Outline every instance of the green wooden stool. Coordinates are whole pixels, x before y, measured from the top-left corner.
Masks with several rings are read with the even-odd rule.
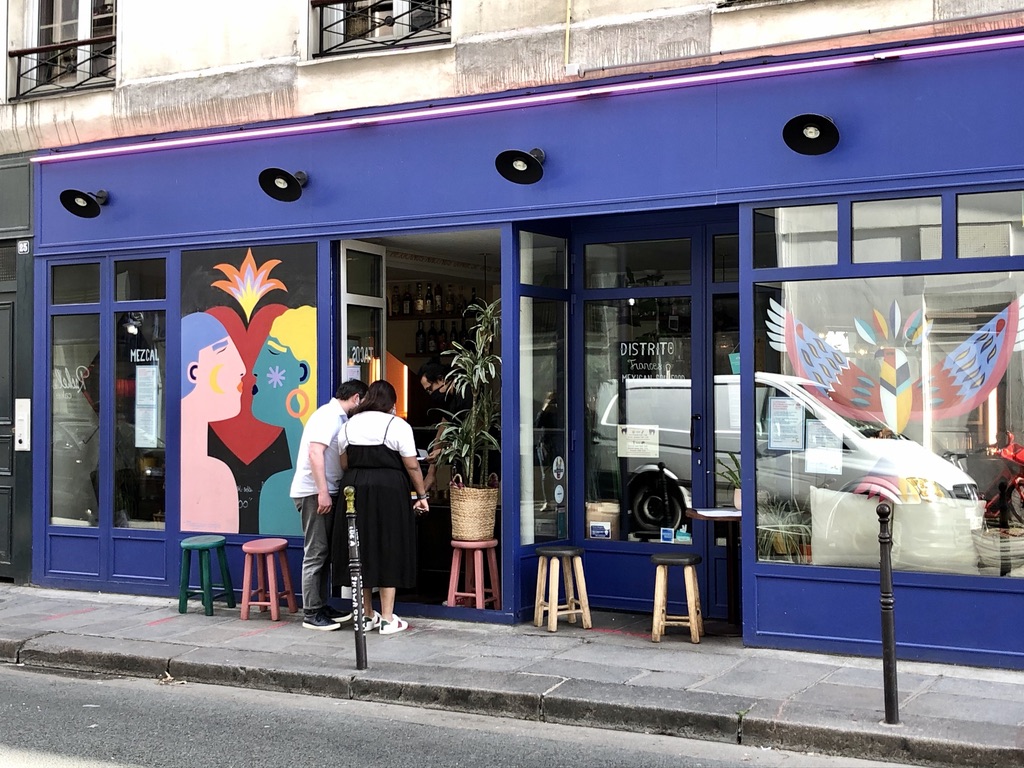
[[[213,615],[213,598],[223,596],[229,608],[234,608],[236,604],[226,556],[225,537],[220,535],[197,535],[182,540],[180,544],[182,551],[179,593],[179,613],[186,613],[188,597],[201,595],[206,616]],[[191,554],[192,550],[197,551],[199,557],[200,591],[189,591],[189,583],[191,567]],[[222,591],[214,594],[212,582],[210,550],[216,550],[220,568]]]

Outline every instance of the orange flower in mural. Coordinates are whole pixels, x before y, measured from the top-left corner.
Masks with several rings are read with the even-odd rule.
[[[257,267],[250,247],[239,269],[228,263],[215,265],[215,269],[220,271],[229,279],[213,282],[212,286],[221,289],[234,297],[244,311],[247,323],[251,318],[252,311],[263,296],[274,290],[288,291],[286,287],[280,280],[270,278],[270,273],[281,261],[276,259],[271,259]]]

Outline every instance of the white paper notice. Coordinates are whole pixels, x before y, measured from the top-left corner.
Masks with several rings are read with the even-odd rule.
[[[659,427],[655,425],[617,425],[617,457],[622,458],[659,458]]]
[[[154,365],[137,365],[136,370],[135,411],[135,442],[137,448],[158,448],[159,426],[159,389],[158,366]]]
[[[819,420],[811,419],[806,422],[805,472],[810,473],[837,475],[842,473],[842,461],[841,438],[833,432]]]
[[[804,446],[804,409],[800,402],[794,399],[786,397],[771,397],[769,404],[769,424],[768,447],[774,450],[801,450]]]

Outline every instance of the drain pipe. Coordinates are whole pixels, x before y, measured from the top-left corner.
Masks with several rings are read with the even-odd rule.
[[[565,34],[564,32],[564,65],[568,70],[570,57],[570,32],[571,22],[572,0],[567,0],[566,5]]]

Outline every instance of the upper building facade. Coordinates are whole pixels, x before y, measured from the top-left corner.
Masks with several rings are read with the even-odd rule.
[[[365,0],[331,3],[320,0],[228,0],[203,6],[201,21],[177,4],[134,0],[9,0],[0,21],[7,31],[8,63],[0,114],[0,156],[111,139],[293,119],[321,114],[577,83],[602,77],[664,71],[737,60],[1011,28],[1019,24],[1024,3],[1013,0],[731,0],[661,3],[644,0],[575,0],[509,4],[458,0]]]

